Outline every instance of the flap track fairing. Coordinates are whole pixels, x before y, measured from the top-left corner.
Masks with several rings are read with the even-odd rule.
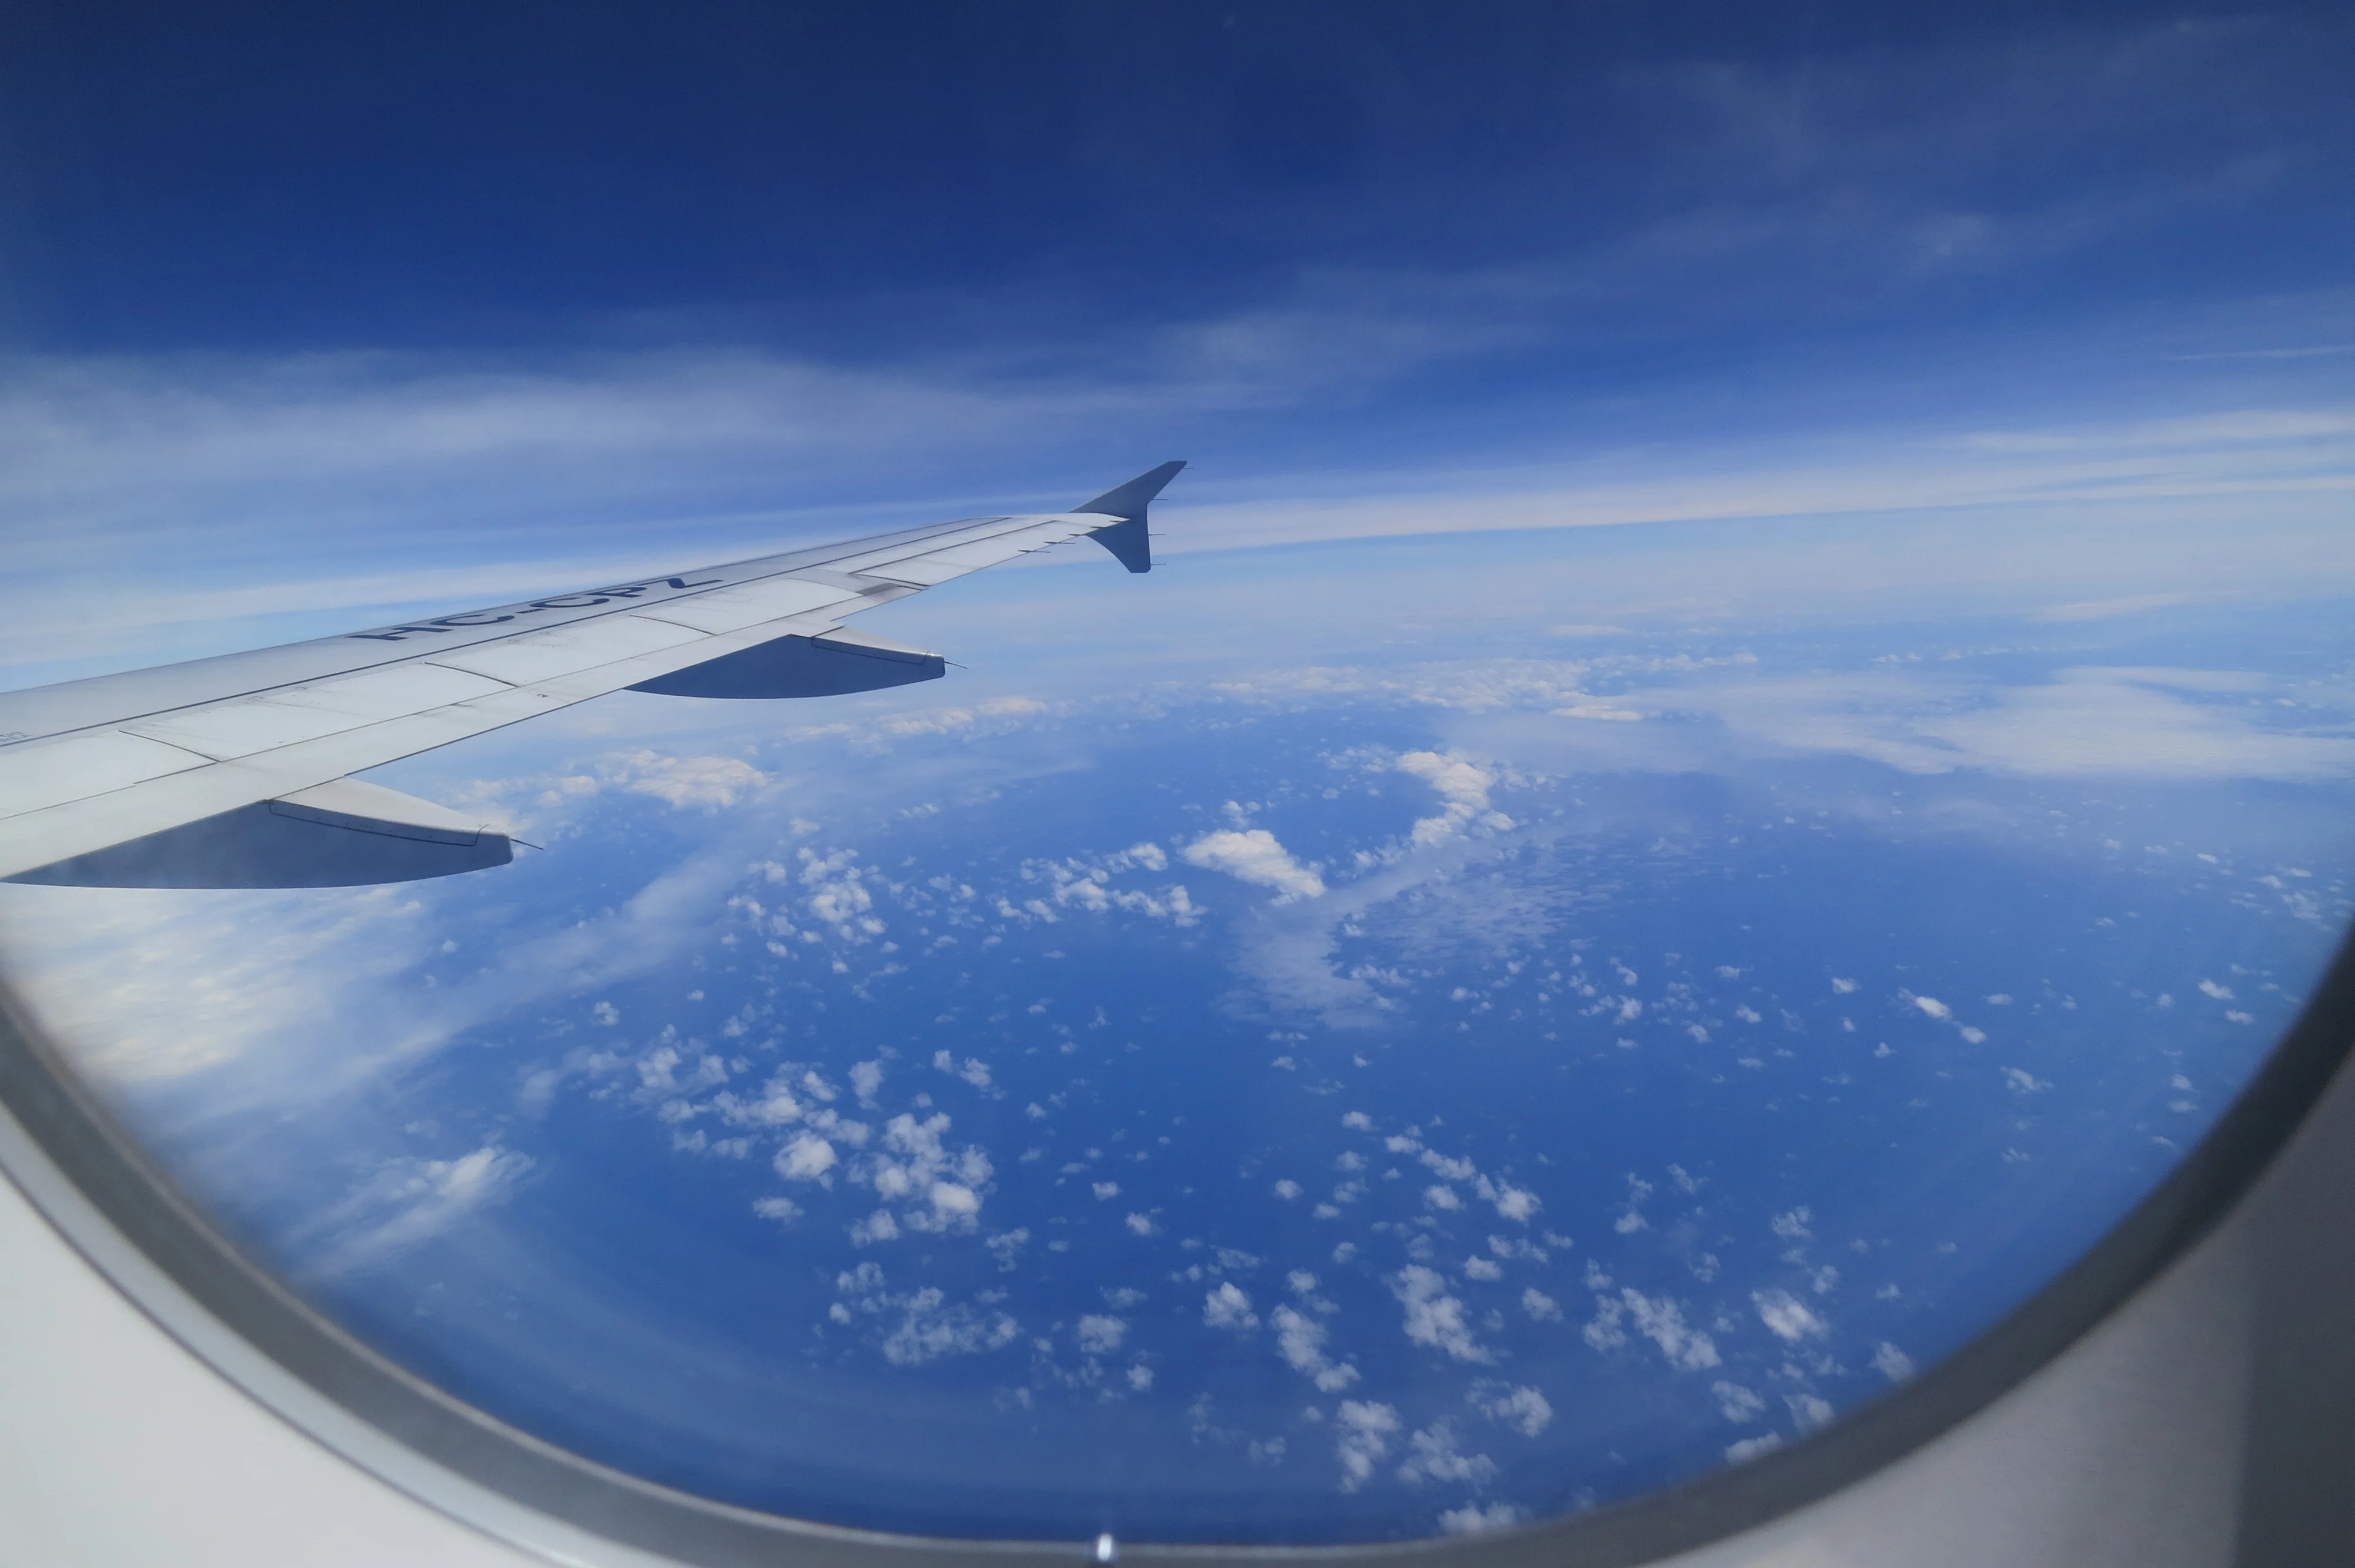
[[[691,697],[761,699],[826,696],[881,689],[943,677],[946,662],[939,655],[842,628],[815,636],[790,635],[721,656],[630,687],[632,691]]]

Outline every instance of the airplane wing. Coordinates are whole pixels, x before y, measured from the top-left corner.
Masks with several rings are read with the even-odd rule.
[[[1146,506],[1184,464],[1172,461],[1068,513],[964,519],[855,541],[186,663],[0,694],[0,879],[51,885],[131,887],[274,887],[346,885],[439,875],[507,863],[512,841],[451,810],[350,778],[350,774],[622,689],[695,696],[787,697],[870,690],[942,675],[942,658],[846,630],[848,616],[1084,534],[1094,536],[1134,573],[1150,569]]]

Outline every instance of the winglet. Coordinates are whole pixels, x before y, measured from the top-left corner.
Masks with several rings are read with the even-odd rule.
[[[1076,514],[1104,514],[1118,520],[1092,531],[1092,535],[1133,573],[1149,572],[1152,564],[1146,517],[1148,505],[1187,463],[1172,460],[1073,509]]]

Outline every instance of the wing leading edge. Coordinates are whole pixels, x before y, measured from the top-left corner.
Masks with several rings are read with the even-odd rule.
[[[847,617],[1082,535],[1093,536],[1134,573],[1151,568],[1146,506],[1185,464],[1171,461],[1068,513],[965,519],[829,546],[269,649],[0,694],[0,879],[52,885],[132,887],[343,886],[447,874],[507,863],[511,840],[442,807],[350,779],[348,775],[622,689],[693,696],[776,698],[868,691],[943,675],[941,656],[847,630]]]

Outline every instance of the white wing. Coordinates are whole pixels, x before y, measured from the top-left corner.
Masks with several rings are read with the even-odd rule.
[[[940,657],[844,630],[843,620],[865,609],[1087,533],[1135,571],[1149,570],[1146,506],[1184,464],[1171,461],[1068,514],[978,518],[271,649],[0,694],[0,878],[68,885],[132,886],[298,886],[403,880],[506,863],[510,841],[440,807],[349,779],[347,775],[621,689],[726,696],[819,695],[937,677]]]

